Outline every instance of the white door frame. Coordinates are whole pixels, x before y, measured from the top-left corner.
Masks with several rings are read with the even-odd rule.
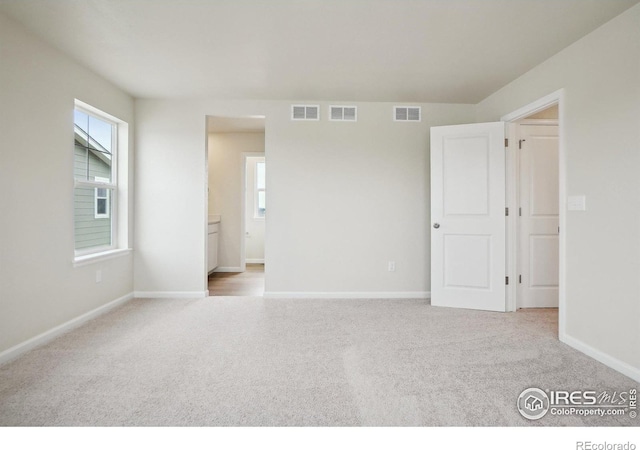
[[[243,152],[242,155],[241,182],[242,183],[241,188],[241,218],[240,222],[241,230],[240,237],[241,235],[240,250],[240,268],[241,272],[246,271],[246,193],[246,176],[247,158],[252,157],[265,157],[265,152]]]
[[[506,133],[509,140],[506,159],[507,183],[506,189],[507,195],[507,205],[512,212],[507,219],[507,272],[516,278],[518,263],[517,244],[518,240],[517,214],[517,177],[518,163],[515,150],[516,134],[516,126],[515,122],[557,104],[559,109],[558,129],[559,133],[559,224],[560,228],[559,239],[559,338],[564,339],[566,328],[566,205],[566,148],[564,138],[564,89],[560,89],[540,99],[522,107],[502,117],[501,120],[507,123]],[[515,311],[517,303],[517,283],[513,282],[507,286],[507,311]]]

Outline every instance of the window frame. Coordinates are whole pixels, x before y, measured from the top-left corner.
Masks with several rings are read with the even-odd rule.
[[[99,219],[110,218],[111,213],[110,206],[111,190],[104,188],[95,188],[94,199],[94,218]],[[99,213],[98,200],[105,200],[105,213]],[[108,183],[110,181],[106,178],[102,177],[95,177],[96,182],[104,182]],[[105,191],[105,196],[100,196],[99,193],[100,189]]]
[[[75,205],[73,209],[74,213],[74,262],[84,260],[88,257],[101,256],[118,249],[118,207],[117,203],[118,195],[118,164],[119,130],[120,126],[123,122],[108,114],[96,108],[77,100],[75,102],[74,109],[96,119],[112,125],[111,146],[111,181],[87,180],[79,180],[73,174],[74,186],[74,190],[77,188],[94,188],[94,218],[107,218],[111,221],[110,228],[110,245],[103,245],[80,249],[75,249]],[[97,217],[97,193],[98,189],[107,189],[107,217]],[[104,180],[104,177],[95,177],[95,178]]]
[[[253,218],[257,220],[265,220],[266,214],[266,162],[262,156],[262,161],[256,161],[255,165],[254,174],[254,211]],[[261,164],[265,165],[265,188],[258,188],[258,165]],[[265,203],[264,214],[262,215],[259,214],[259,192],[263,192],[265,197]]]

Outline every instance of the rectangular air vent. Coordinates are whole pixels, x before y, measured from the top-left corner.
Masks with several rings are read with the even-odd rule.
[[[316,121],[319,120],[319,105],[292,105],[291,110],[291,120],[312,120]]]
[[[357,121],[357,106],[330,106],[329,120],[334,121]]]
[[[421,122],[421,107],[407,106],[394,106],[394,121],[408,121]]]

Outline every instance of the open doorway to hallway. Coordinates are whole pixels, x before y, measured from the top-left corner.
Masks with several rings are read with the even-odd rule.
[[[208,116],[207,121],[208,219],[207,284],[210,295],[264,295],[264,249],[266,204],[265,123],[264,116],[240,117]]]
[[[507,207],[514,212],[507,219],[507,269],[516,279],[516,283],[507,286],[507,310],[514,311],[519,308],[544,307],[558,307],[558,319],[559,335],[563,337],[566,323],[565,298],[566,250],[566,217],[564,200],[566,196],[566,178],[564,162],[563,125],[563,90],[558,90],[501,118],[506,123],[509,142],[507,157]]]
[[[554,105],[516,122],[517,148],[517,180],[518,192],[517,231],[518,251],[517,308],[558,307],[559,267],[559,153],[558,106]]]

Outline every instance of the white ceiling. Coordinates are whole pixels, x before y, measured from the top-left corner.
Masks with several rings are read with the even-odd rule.
[[[446,102],[475,103],[628,8],[640,0],[192,0],[0,0],[0,10],[136,97],[151,98],[188,97],[207,95],[220,98]]]

